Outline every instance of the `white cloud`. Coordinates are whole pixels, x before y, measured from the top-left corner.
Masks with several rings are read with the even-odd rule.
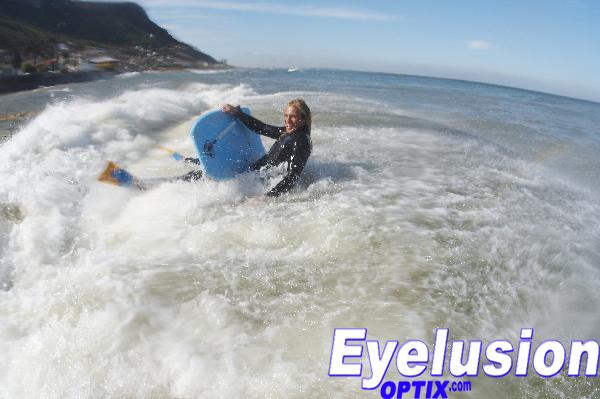
[[[489,49],[492,47],[492,43],[487,41],[479,40],[472,40],[467,42],[467,47],[472,49],[483,50]]]
[[[287,15],[319,17],[341,19],[383,21],[391,21],[400,19],[399,16],[343,7],[326,7],[312,6],[290,5],[282,5],[277,3],[257,2],[228,2],[204,0],[138,0],[138,2],[145,7],[190,7],[232,11],[240,11],[255,12]]]

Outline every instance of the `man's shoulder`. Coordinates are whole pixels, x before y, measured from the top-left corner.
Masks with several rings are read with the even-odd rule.
[[[295,142],[303,146],[310,146],[311,144],[311,140],[310,135],[307,131],[303,130],[300,130],[290,134],[290,140]]]
[[[306,140],[310,142],[311,138],[310,133],[310,131],[306,129],[301,129],[295,132],[294,133],[294,134],[298,140]]]

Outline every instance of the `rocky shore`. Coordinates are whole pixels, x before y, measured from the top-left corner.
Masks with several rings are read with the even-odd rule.
[[[0,94],[4,94],[8,93],[35,89],[40,87],[71,83],[83,82],[101,79],[105,79],[113,77],[116,73],[105,71],[90,71],[86,72],[52,73],[51,72],[30,74],[26,75],[0,76]]]
[[[132,2],[113,3],[93,1],[59,0],[2,0],[0,6],[0,94],[34,89],[39,87],[109,78],[118,73],[152,70],[179,69],[217,69],[228,68],[225,61],[219,61],[193,47],[174,38],[164,29],[152,22],[142,7]]]

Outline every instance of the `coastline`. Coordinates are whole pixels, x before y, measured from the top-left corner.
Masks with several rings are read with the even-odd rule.
[[[108,79],[114,77],[117,73],[106,71],[88,71],[84,72],[54,73],[40,73],[25,75],[0,76],[0,94],[6,94],[23,91],[32,90],[45,86],[53,86],[63,84],[84,82],[103,79]]]
[[[174,67],[161,67],[163,68],[134,71],[86,71],[62,73],[53,73],[49,72],[24,75],[16,75],[4,76],[0,75],[0,95],[32,90],[42,87],[53,86],[64,84],[87,82],[97,80],[110,79],[120,74],[128,72],[162,71],[185,70],[190,68]],[[215,68],[196,68],[208,71],[221,71],[225,69],[231,69],[232,67],[226,66]]]

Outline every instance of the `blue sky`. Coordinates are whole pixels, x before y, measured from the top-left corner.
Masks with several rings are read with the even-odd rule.
[[[254,67],[327,67],[400,73],[455,78],[515,86],[600,101],[600,0],[496,1],[400,1],[382,0],[360,1],[286,1],[259,0],[255,1],[163,0],[138,0],[152,19],[177,38],[190,44],[218,59],[226,59],[232,65]]]

